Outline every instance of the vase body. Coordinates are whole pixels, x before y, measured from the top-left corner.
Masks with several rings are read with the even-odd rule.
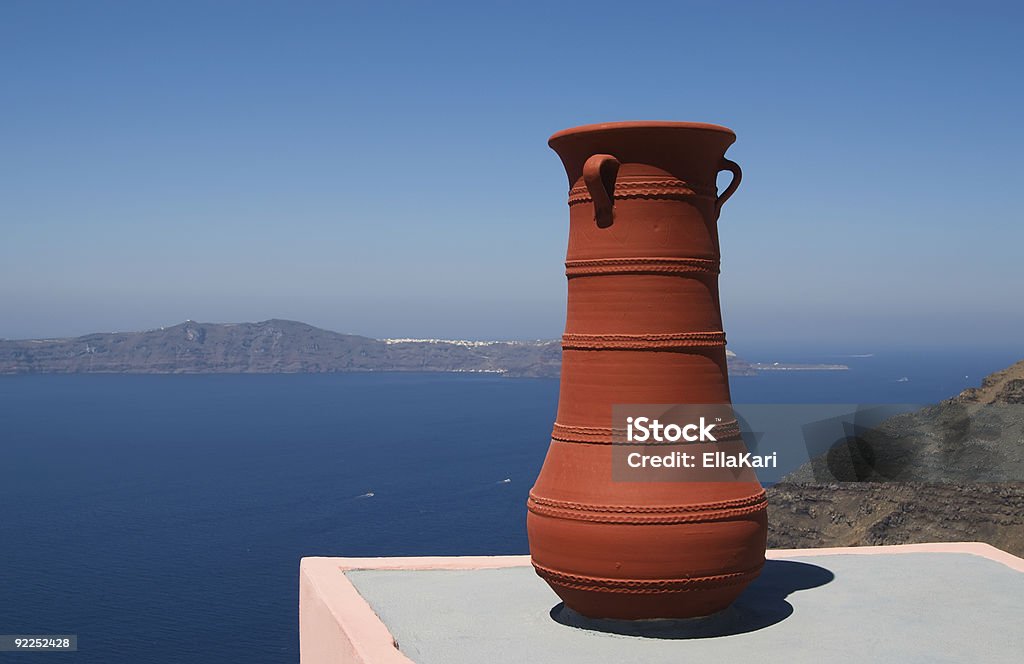
[[[625,619],[685,618],[708,615],[727,607],[759,573],[763,565],[767,527],[765,493],[752,471],[733,481],[627,482],[613,480],[612,409],[621,404],[730,404],[730,397],[718,284],[720,254],[717,227],[720,207],[739,183],[739,168],[724,157],[735,136],[729,129],[712,125],[646,122],[593,125],[556,133],[548,142],[563,161],[569,180],[570,231],[566,263],[568,293],[558,412],[545,462],[528,500],[527,525],[533,566],[570,608],[587,617]],[[732,170],[734,180],[720,196],[715,189],[720,170]]]

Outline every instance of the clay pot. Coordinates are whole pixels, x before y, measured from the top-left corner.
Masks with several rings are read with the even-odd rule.
[[[547,457],[529,499],[527,523],[532,561],[537,571],[570,608],[587,617],[626,619],[685,618],[708,615],[727,607],[759,573],[763,565],[767,530],[765,493],[752,471],[733,481],[627,482],[613,480],[612,406],[624,404],[730,404],[730,395],[718,287],[720,257],[717,221],[722,205],[740,184],[741,168],[723,156],[736,137],[727,127],[696,123],[632,122],[582,126],[554,134],[548,142],[561,158],[569,180],[570,231],[567,257],[568,297],[558,412]],[[732,182],[721,194],[716,191],[716,175],[724,169],[733,172]]]

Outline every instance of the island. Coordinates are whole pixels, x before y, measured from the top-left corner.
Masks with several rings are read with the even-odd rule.
[[[508,377],[554,378],[560,374],[561,346],[557,340],[495,341],[401,338],[376,339],[331,331],[296,321],[274,319],[253,323],[201,323],[189,320],[172,326],[137,332],[106,332],[66,338],[14,340],[0,339],[0,374],[67,373],[196,374],[225,373],[422,372],[492,373]],[[841,365],[753,364],[726,350],[731,376],[752,376],[770,370],[846,369]]]

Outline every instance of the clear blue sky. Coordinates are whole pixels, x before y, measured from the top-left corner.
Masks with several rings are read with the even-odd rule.
[[[1018,344],[1024,324],[1024,134],[1023,125],[1024,14],[1019,3],[524,2],[498,3],[128,2],[4,1],[0,15],[0,337],[16,338],[151,328],[185,320],[238,321],[282,317],[374,337],[555,338],[564,324],[565,178],[545,139],[556,130],[589,122],[638,119],[707,121],[728,125],[739,137],[730,154],[745,170],[743,185],[722,213],[723,304],[731,346],[811,345],[855,352],[909,344],[969,346]]]

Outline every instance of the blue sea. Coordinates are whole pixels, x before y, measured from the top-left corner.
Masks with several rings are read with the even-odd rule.
[[[0,653],[0,661],[32,662],[225,663],[297,662],[298,564],[303,555],[362,556],[507,554],[526,553],[525,498],[543,460],[557,403],[557,379],[513,379],[471,374],[322,374],[318,375],[217,375],[195,376],[58,375],[0,377],[0,634],[78,634],[79,652],[62,654]],[[870,357],[747,358],[850,364],[847,372],[776,372],[731,380],[736,403],[926,403],[949,397],[1020,358],[1008,351],[950,354],[880,354]]]

